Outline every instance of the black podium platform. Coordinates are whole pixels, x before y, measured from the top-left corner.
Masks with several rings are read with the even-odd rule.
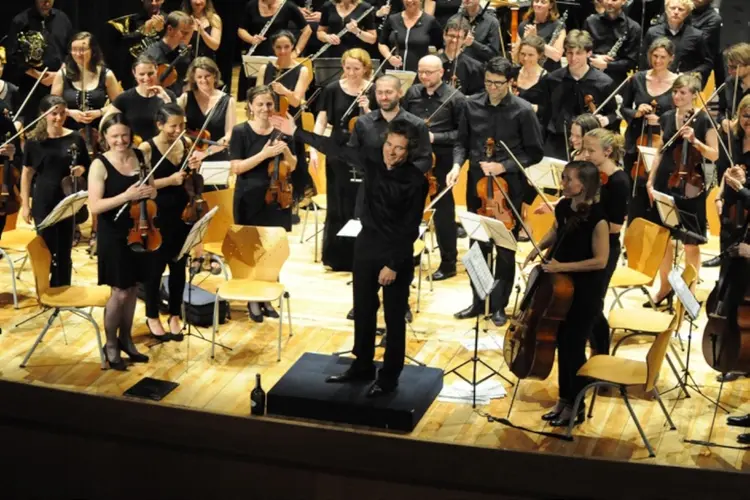
[[[412,431],[442,389],[443,383],[443,371],[434,368],[406,365],[399,380],[399,386],[394,393],[369,400],[366,395],[370,382],[354,384],[329,384],[324,381],[327,376],[345,371],[352,362],[352,358],[310,353],[305,353],[267,394],[267,411],[269,415],[294,417],[404,431]]]

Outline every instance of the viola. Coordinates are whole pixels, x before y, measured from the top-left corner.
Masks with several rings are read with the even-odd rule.
[[[505,198],[500,191],[508,193],[508,185],[504,178],[494,177],[497,182],[493,182],[493,177],[484,177],[477,182],[476,187],[476,192],[482,203],[481,207],[477,210],[477,214],[488,217],[494,218],[504,223],[507,229],[512,230],[515,226],[515,220],[511,213]],[[491,160],[495,150],[495,142],[493,138],[488,138],[485,145],[485,156],[487,161]]]
[[[682,147],[673,149],[673,157],[675,168],[668,180],[668,187],[684,194],[688,185],[695,187],[700,191],[704,190],[705,184],[704,179],[699,170],[703,158],[701,153],[691,144],[687,140],[683,139]],[[684,123],[686,124],[690,121],[695,111],[692,110],[685,114]]]
[[[170,64],[160,64],[157,68],[157,72],[159,84],[164,87],[170,87],[176,83],[178,79],[178,74],[176,70],[176,66],[180,59],[187,54],[191,49],[191,45],[184,46]]]
[[[11,160],[7,156],[3,156],[3,161],[0,167],[0,216],[10,215],[18,212],[21,205],[21,199],[18,186],[20,178],[18,170],[11,165]],[[10,140],[11,134],[9,131],[6,135],[6,140]]]
[[[292,169],[288,162],[283,159],[283,155],[280,154],[269,161],[267,168],[270,183],[265,195],[265,202],[269,205],[276,203],[282,209],[289,208],[293,202],[293,187],[291,183],[291,175]],[[286,117],[289,105],[287,98],[283,96],[279,96],[277,105],[271,115]],[[275,131],[272,135],[272,139],[279,139],[279,134]]]
[[[77,176],[73,175],[73,169],[77,168],[79,151],[77,146],[74,142],[69,148],[68,153],[71,157],[70,174],[62,179],[61,183],[64,196],[69,196],[80,191],[84,191],[87,190],[87,181],[81,176]],[[88,219],[89,213],[85,204],[74,216],[75,224],[81,224]]]
[[[641,134],[636,141],[636,146],[643,146],[645,147],[661,149],[664,142],[660,133],[652,133],[649,126],[647,124],[647,120],[644,115],[642,118]],[[634,181],[639,178],[645,178],[647,172],[646,169],[646,164],[643,155],[639,154],[636,161],[631,168],[631,177]],[[654,114],[659,115],[659,108],[656,100],[652,100],[651,105]]]
[[[133,225],[129,232],[127,241],[130,248],[134,251],[140,253],[149,252],[153,252],[159,249],[162,243],[162,236],[155,222],[157,215],[157,206],[154,200],[148,199],[131,201],[129,212]],[[142,183],[146,177],[147,173],[145,164],[141,161],[140,168],[140,182]]]

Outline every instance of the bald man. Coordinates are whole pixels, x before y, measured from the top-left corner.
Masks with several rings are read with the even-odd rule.
[[[444,71],[441,59],[433,54],[421,58],[418,64],[418,75],[420,83],[410,87],[403,99],[402,105],[405,110],[426,121],[433,152],[435,159],[434,173],[438,182],[438,193],[447,187],[446,177],[452,166],[452,148],[458,137],[458,127],[465,96],[459,91],[450,87],[443,82]],[[431,278],[436,281],[444,280],[456,275],[457,245],[454,196],[450,194],[442,197],[437,204],[434,216],[435,230],[441,256],[441,265]]]

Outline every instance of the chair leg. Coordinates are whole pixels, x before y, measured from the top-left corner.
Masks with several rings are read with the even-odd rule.
[[[0,255],[7,261],[10,268],[10,274],[11,280],[13,301],[14,305],[14,309],[19,309],[18,304],[16,282],[16,277],[15,270],[12,258],[7,254],[4,250],[0,249]]]
[[[28,253],[26,253],[22,259],[21,264],[17,272],[16,278],[20,279],[21,275],[21,274],[28,260]]]
[[[89,321],[93,326],[95,331],[101,365],[101,369],[104,370],[107,368],[104,355],[102,342],[101,337],[100,330],[97,323],[93,317],[92,313],[94,308],[92,306],[88,312],[78,309],[69,309],[70,312],[79,316]]]
[[[318,235],[319,231],[318,226],[318,212],[317,207],[313,202],[314,208],[314,225],[315,229],[314,242],[314,263],[318,263]]]
[[[284,291],[284,296],[286,300],[287,306],[287,315],[289,331],[289,335],[290,339],[293,335],[292,324],[291,310],[290,301],[290,295],[288,291]]]
[[[582,402],[585,397],[586,392],[591,388],[595,388],[601,385],[608,385],[608,383],[599,381],[588,384],[584,387],[577,395],[573,405],[571,418],[569,419],[569,423],[565,435],[568,439],[572,436],[572,432],[578,412],[578,408],[579,408]]]
[[[427,256],[427,262],[428,266],[427,273],[427,278],[429,282],[430,288],[430,292],[434,292],[433,282],[432,277],[431,252],[427,251],[429,252],[426,252]],[[421,268],[421,259],[420,261],[420,270]],[[423,255],[425,253],[424,249],[423,251]]]
[[[215,340],[218,327],[218,323],[219,321],[218,317],[219,313],[219,300],[218,288],[215,295],[213,315],[213,322],[211,348],[211,358],[214,359],[215,355]]]
[[[652,391],[666,418],[670,426],[670,430],[676,430],[676,427],[659,394],[655,387]]]
[[[304,237],[305,231],[307,224],[308,219],[309,215],[310,209],[309,205],[307,210],[306,210],[300,237],[300,243],[304,243]],[[314,205],[314,202],[310,201],[312,202],[310,203]]]
[[[418,273],[417,296],[417,301],[416,312],[419,313],[421,304],[421,294],[422,272],[423,274],[422,265],[422,253],[420,253],[420,259]]]
[[[628,397],[626,388],[620,386],[620,392],[641,437],[645,445],[649,452],[649,457],[655,457],[655,453],[649,442],[641,425],[636,416]]]
[[[277,352],[277,362],[280,362],[281,358],[282,329],[283,325],[283,318],[284,314],[283,303],[283,293],[279,298],[279,304],[278,302],[279,312],[279,327],[278,331]]]
[[[588,413],[588,419],[592,418],[593,414],[593,407],[594,407],[598,391],[598,388],[593,391],[591,400]]]
[[[22,368],[26,367],[28,361],[31,356],[53,323],[56,318],[59,314],[60,310],[59,308],[55,308],[53,312],[48,319],[47,323],[37,338],[32,347],[26,355],[20,366]]]

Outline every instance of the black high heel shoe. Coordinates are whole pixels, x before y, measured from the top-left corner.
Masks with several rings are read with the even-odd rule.
[[[654,302],[654,308],[658,309],[660,308],[671,307],[674,295],[674,291],[670,291],[670,292],[657,302]],[[643,308],[652,308],[651,302],[647,302],[643,303]],[[666,301],[666,305],[661,304]]]
[[[264,317],[263,312],[264,310],[262,306],[259,306],[260,312],[259,314],[254,313],[253,309],[250,302],[248,302],[247,305],[248,312],[249,318],[253,321],[257,323],[263,323],[263,319]]]
[[[170,331],[166,334],[169,335],[169,340],[179,342],[183,341],[184,337],[184,334],[182,333],[182,329],[176,333],[171,331],[170,327]],[[171,319],[175,316],[170,316],[168,323],[171,328]]]
[[[132,352],[128,350],[118,337],[118,347],[120,351],[127,354],[131,362],[138,363],[145,363],[149,361],[149,357],[145,355],[138,352],[139,351]]]
[[[263,316],[268,317],[274,319],[279,319],[279,314],[270,304],[262,303],[260,305],[261,312]]]
[[[154,333],[154,332],[151,328],[147,318],[146,325],[149,332],[150,337],[161,343],[167,342],[172,340],[172,336],[170,332],[166,332],[162,335],[158,335]]]
[[[117,371],[127,371],[127,367],[125,362],[121,359],[118,361],[110,361],[106,349],[105,345],[102,350],[105,359],[110,369],[113,369]]]
[[[570,413],[572,412],[572,408],[566,406],[567,412],[567,416],[565,410],[563,410],[558,418],[549,422],[550,425],[556,427],[567,427],[570,423],[570,419],[574,416]],[[574,425],[578,425],[584,422],[586,417],[585,412],[585,405],[581,405],[575,418]]]

